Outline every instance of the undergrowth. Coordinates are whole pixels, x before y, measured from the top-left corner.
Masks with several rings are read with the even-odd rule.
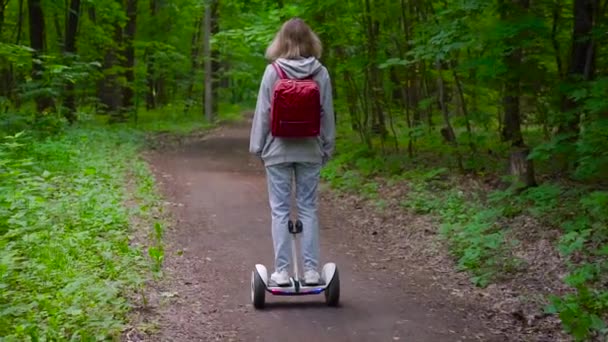
[[[108,116],[79,113],[79,123],[69,129],[64,119],[56,115],[37,118],[26,111],[17,113],[0,122],[0,337],[3,341],[119,340],[129,323],[128,314],[135,305],[147,305],[145,284],[151,276],[162,276],[165,223],[162,218],[162,201],[154,178],[147,165],[138,155],[150,133],[165,133],[178,136],[209,129],[223,122],[237,121],[242,117],[239,106],[221,104],[217,121],[208,124],[194,106],[188,114],[169,106],[161,110],[140,112],[137,120],[110,127],[104,123]],[[137,238],[143,230],[145,237]]]
[[[451,169],[436,166],[449,149],[434,139],[418,142],[417,158],[408,158],[406,151],[382,153],[350,138],[351,135],[344,135],[338,142],[338,153],[322,172],[322,178],[337,190],[357,193],[381,208],[384,200],[377,190],[379,180],[401,183],[409,190],[401,202],[403,207],[420,214],[429,214],[438,218],[440,236],[448,245],[450,253],[456,258],[458,269],[471,273],[471,280],[475,285],[483,287],[506,278],[517,276],[517,272],[524,271],[523,262],[511,253],[519,243],[509,233],[509,226],[503,223],[520,215],[532,216],[545,226],[558,227],[564,232],[554,246],[567,261],[570,273],[563,281],[573,290],[566,295],[549,294],[545,311],[559,316],[565,331],[578,341],[608,336],[606,320],[608,316],[608,292],[605,287],[608,276],[608,192],[577,184],[565,184],[546,182],[522,192],[517,192],[511,189],[494,190],[489,193],[468,188],[459,183],[462,179],[454,169],[453,155],[448,158]],[[501,166],[496,164],[489,170],[488,156],[478,154],[464,159],[463,165],[473,173],[472,178],[497,171]],[[538,170],[550,169],[551,165],[538,162]],[[491,147],[489,151],[501,151],[501,147]]]
[[[147,250],[148,254],[152,261],[152,270],[156,276],[162,276],[162,267],[164,259],[164,250],[163,241],[165,230],[165,223],[162,218],[163,212],[162,198],[159,191],[156,186],[156,181],[147,164],[139,158],[134,160],[131,168],[132,176],[136,182],[136,188],[132,195],[137,205],[133,208],[132,217],[137,216],[143,224],[152,226],[147,237],[150,243]]]
[[[441,185],[433,185],[437,181],[430,178],[448,171],[444,169],[438,169],[416,176],[410,176],[407,180],[410,190],[402,202],[403,207],[411,209],[420,214],[431,214],[437,217],[440,223],[439,233],[448,244],[450,251],[457,260],[458,270],[468,271],[472,274],[471,281],[478,286],[485,287],[499,277],[503,277],[516,271],[522,262],[513,256],[509,249],[519,242],[507,239],[508,228],[502,227],[498,221],[501,216],[500,209],[485,206],[483,202],[455,184],[448,187],[445,183]]]
[[[130,213],[124,204],[128,196],[125,186],[125,178],[136,157],[140,136],[131,131],[121,129],[113,130],[101,128],[74,128],[47,138],[37,138],[27,134],[15,134],[4,138],[0,145],[0,335],[7,341],[74,340],[95,340],[118,339],[125,325],[125,316],[131,306],[125,294],[140,291],[150,269],[147,258],[140,249],[129,246]],[[135,174],[140,196],[149,196],[150,179],[140,163]]]
[[[220,123],[239,121],[243,110],[240,106],[231,104],[221,103],[218,108],[219,113],[215,123],[210,123],[204,119],[203,109],[198,106],[193,106],[186,111],[180,106],[170,104],[164,107],[155,110],[143,111],[138,115],[137,120],[133,123],[133,127],[139,130],[151,133],[167,133],[184,136],[199,131],[205,131]]]
[[[496,275],[514,271],[520,262],[508,253],[508,245],[517,241],[506,241],[505,236],[506,231],[497,225],[496,221],[500,214],[498,210],[486,209],[479,199],[463,195],[465,190],[448,183],[449,169],[426,167],[424,161],[408,158],[402,155],[386,154],[372,151],[364,145],[347,139],[343,139],[338,142],[341,152],[327,166],[322,172],[323,179],[337,190],[355,192],[374,203],[379,208],[383,208],[383,200],[378,192],[378,178],[383,178],[395,182],[406,182],[409,191],[401,202],[402,206],[421,214],[433,214],[439,218],[441,225],[440,233],[448,243],[451,251],[457,259],[459,268],[471,272],[473,282],[480,286],[487,286]]]

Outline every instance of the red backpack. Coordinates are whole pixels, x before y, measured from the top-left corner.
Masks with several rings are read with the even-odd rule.
[[[320,132],[320,118],[321,114],[320,91],[318,84],[310,77],[303,79],[288,79],[282,69],[277,64],[273,63],[273,66],[279,76],[279,80],[275,83],[273,95],[271,102],[271,132],[274,137],[311,137],[318,136]]]

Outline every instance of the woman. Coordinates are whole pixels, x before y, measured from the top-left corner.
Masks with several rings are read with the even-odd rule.
[[[271,276],[271,280],[280,286],[290,284],[290,276],[288,272],[292,254],[288,224],[290,210],[292,180],[295,175],[296,198],[298,218],[303,224],[301,247],[304,264],[304,282],[309,285],[319,284],[320,278],[318,270],[319,260],[319,225],[317,213],[317,192],[321,167],[331,158],[335,143],[335,128],[332,93],[329,72],[318,60],[321,56],[322,46],[318,37],[302,19],[294,18],[284,23],[266,51],[266,58],[280,67],[288,78],[292,79],[312,76],[319,86],[321,109],[321,123],[319,136],[308,138],[286,138],[274,137],[270,130],[270,116],[271,100],[275,82],[280,78],[272,64],[266,67],[260,86],[250,137],[250,152],[261,158],[266,170],[269,199],[272,217],[272,234],[275,256],[275,270]]]

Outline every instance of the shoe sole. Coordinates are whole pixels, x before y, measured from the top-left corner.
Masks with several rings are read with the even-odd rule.
[[[271,285],[275,285],[281,287],[289,286],[292,283],[289,281],[283,283],[280,283],[276,281],[271,279],[270,282]]]

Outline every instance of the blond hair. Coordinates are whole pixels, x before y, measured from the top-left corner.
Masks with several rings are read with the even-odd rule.
[[[320,60],[322,52],[322,44],[319,38],[303,20],[299,18],[293,18],[284,23],[281,28],[277,33],[272,42],[268,47],[266,51],[266,58],[272,61],[279,58],[294,59],[302,57],[315,57]]]

